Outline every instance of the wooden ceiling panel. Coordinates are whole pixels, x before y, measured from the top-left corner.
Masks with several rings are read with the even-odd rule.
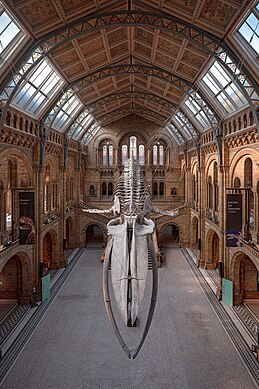
[[[155,55],[155,59],[154,60],[158,65],[158,66],[167,68],[171,69],[174,65],[175,61],[172,57],[161,53],[157,51]]]
[[[210,58],[206,49],[184,38],[175,32],[149,28],[140,24],[136,26],[121,25],[117,25],[111,28],[102,28],[92,31],[84,26],[85,32],[70,41],[66,38],[63,43],[52,51],[49,57],[63,77],[69,82],[75,80],[103,67],[131,63],[158,67],[179,76],[187,81],[194,82]],[[242,13],[244,0],[133,0],[131,2],[120,0],[13,0],[7,3],[18,18],[20,23],[31,35],[32,39],[38,38],[46,34],[54,33],[56,29],[66,25],[74,20],[78,20],[100,10],[104,12],[110,12],[122,10],[128,10],[129,2],[132,10],[151,12],[159,10],[182,20],[181,26],[186,21],[220,37],[225,36],[237,15]],[[165,98],[175,104],[179,104],[184,96],[184,92],[154,77],[140,74],[122,74],[98,81],[81,91],[78,95],[86,105],[92,102],[103,98],[108,95],[122,90],[133,91],[146,91]],[[105,103],[103,107],[98,106],[94,111],[99,115],[112,111],[121,106],[132,111],[132,101],[122,97],[121,100]],[[155,112],[170,116],[170,110],[166,107],[151,101],[143,101],[136,99],[134,107],[146,107]],[[112,118],[124,117],[129,114],[125,111],[119,112],[114,111]],[[54,44],[64,38],[54,35],[50,42]],[[148,111],[142,115],[147,117]],[[107,120],[113,120],[110,115]]]
[[[102,37],[99,36],[99,37],[79,46],[84,56],[87,57],[92,55],[104,49],[103,40],[102,42]]]

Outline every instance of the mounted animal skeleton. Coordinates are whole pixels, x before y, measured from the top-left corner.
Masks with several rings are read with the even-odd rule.
[[[149,217],[152,212],[164,214],[171,216],[175,216],[179,213],[179,208],[172,211],[162,211],[153,208],[149,188],[138,164],[131,158],[124,168],[115,189],[113,206],[109,210],[83,209],[85,212],[94,213],[113,213],[114,217],[107,225],[108,235],[108,241],[105,252],[103,276],[103,284],[104,300],[107,312],[118,340],[129,358],[134,360],[142,346],[150,326],[152,319],[155,307],[157,292],[157,267],[155,249],[151,236],[155,228],[155,224]],[[140,305],[144,295],[146,281],[148,268],[148,248],[151,254],[153,279],[151,302],[148,315],[143,335],[139,344],[135,349],[130,350],[124,341],[117,326],[112,309],[109,292],[109,282],[108,275],[109,263],[111,263],[111,278],[115,297],[117,305],[125,325],[133,326],[136,321]]]

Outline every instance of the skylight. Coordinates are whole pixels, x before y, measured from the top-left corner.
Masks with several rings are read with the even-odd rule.
[[[259,3],[258,3],[241,26],[238,31],[241,35],[246,41],[253,49],[256,53],[258,56],[259,52]]]
[[[52,128],[53,127],[60,131],[60,129],[63,133],[65,129],[71,119],[75,116],[78,111],[82,106],[82,104],[75,95],[71,91],[71,96],[68,100],[68,93],[64,94],[57,104],[57,105],[58,106],[54,108],[60,107],[60,108],[52,124]]]
[[[87,131],[82,140],[82,141],[83,144],[87,144],[97,132],[101,127],[101,125],[97,122],[95,122]]]
[[[14,98],[13,103],[18,105],[21,108],[37,116],[41,111],[44,106],[50,101],[53,96],[62,85],[64,83],[60,77],[54,69],[50,65],[47,60],[43,59],[39,64],[34,70],[32,74],[24,81],[16,94]]]
[[[68,136],[70,136],[75,139],[79,139],[92,121],[93,120],[93,116],[86,110],[80,114],[71,127],[68,133]]]
[[[185,104],[189,109],[194,116],[196,118],[203,129],[204,130],[206,130],[210,125],[208,120],[204,112],[200,106],[199,106],[194,98],[195,97],[190,96],[185,102]]]
[[[173,135],[174,138],[178,143],[183,144],[185,143],[185,140],[182,135],[173,123],[169,122],[171,123],[167,123],[166,127],[168,131],[171,135]]]
[[[197,134],[193,126],[188,119],[184,114],[184,113],[178,110],[175,114],[174,117],[177,122],[183,130],[187,133],[189,137],[197,137]]]
[[[25,37],[25,32],[20,28],[18,24],[8,11],[4,7],[0,1],[0,56],[5,60],[12,54],[18,45]]]
[[[216,60],[202,79],[203,84],[204,84],[209,88],[210,92],[218,101],[224,109],[228,114],[233,112],[242,107],[246,102],[246,100],[241,92],[222,67]]]

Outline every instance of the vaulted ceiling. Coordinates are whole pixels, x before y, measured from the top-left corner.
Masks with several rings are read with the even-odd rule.
[[[65,79],[68,85],[76,85],[80,99],[102,125],[106,124],[133,113],[154,121],[161,125],[172,115],[173,109],[179,105],[186,92],[186,88],[191,88],[210,59],[211,41],[224,41],[244,10],[247,2],[239,0],[149,0],[116,1],[103,0],[9,0],[8,4],[22,26],[25,26],[37,44],[56,39],[56,45],[48,54],[49,58]],[[119,11],[130,11],[138,15],[135,24],[128,19],[128,14]],[[77,86],[76,81],[90,75],[83,88]],[[79,23],[85,16],[89,16],[90,25]],[[79,32],[72,38],[67,39],[68,34],[73,33],[74,28]],[[103,12],[103,19],[95,16]],[[162,18],[157,18],[158,11]],[[194,39],[187,39],[190,34]],[[100,72],[105,67],[106,73]],[[102,27],[106,23],[110,27]],[[64,26],[70,27],[64,31]],[[201,37],[196,39],[199,33]],[[106,22],[109,17],[110,23]]]

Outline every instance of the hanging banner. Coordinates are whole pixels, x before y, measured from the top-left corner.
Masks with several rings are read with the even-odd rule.
[[[35,244],[35,237],[34,214],[34,192],[30,191],[25,191],[23,192],[19,192],[19,216],[20,214],[19,221],[19,244]]]
[[[227,247],[241,247],[242,231],[242,194],[238,193],[239,194],[227,194],[226,209],[227,222],[226,229],[226,235]]]

